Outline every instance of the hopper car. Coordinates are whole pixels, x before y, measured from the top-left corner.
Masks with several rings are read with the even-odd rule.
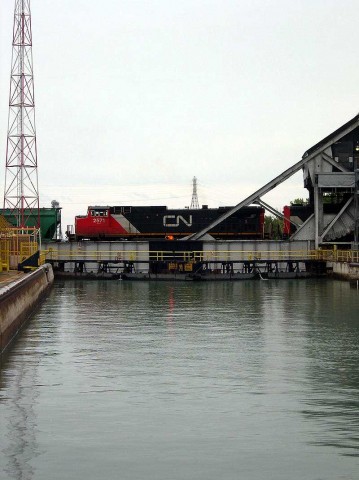
[[[75,216],[75,232],[68,235],[70,240],[83,240],[156,239],[164,239],[171,240],[183,238],[202,229],[233,207],[209,208],[205,205],[198,209],[170,209],[165,206],[89,206],[86,215]],[[209,234],[216,239],[262,239],[264,226],[264,208],[257,206],[247,206],[236,212],[211,230]]]
[[[40,224],[41,240],[45,242],[57,241],[61,240],[61,207],[55,205],[50,208],[44,207],[39,209],[39,215],[37,214],[37,210],[30,211],[29,209],[25,209],[24,214],[25,218],[27,219],[26,224],[27,227],[34,227],[38,224],[38,220],[40,220]],[[15,210],[5,209],[0,209],[0,214],[10,226],[16,227],[18,219]]]

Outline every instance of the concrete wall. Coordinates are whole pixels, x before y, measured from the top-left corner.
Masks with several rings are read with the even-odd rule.
[[[51,265],[45,264],[32,273],[26,274],[16,281],[11,283],[0,289],[0,353],[2,353],[10,344],[26,321],[35,310],[37,305],[46,295],[53,282],[54,278],[53,271]]]
[[[346,280],[359,280],[359,264],[353,264],[342,262],[328,262],[327,265],[330,268],[332,268],[332,275],[335,277]]]

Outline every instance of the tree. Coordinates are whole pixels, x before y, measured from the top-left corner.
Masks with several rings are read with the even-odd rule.
[[[296,205],[308,205],[309,201],[309,199],[304,200],[303,198],[297,198],[292,201],[290,201],[290,204],[291,206]]]
[[[275,217],[269,215],[268,217],[266,214],[264,224],[264,229],[265,237],[270,239],[274,239],[277,240],[282,239],[283,229],[283,220],[279,218]]]

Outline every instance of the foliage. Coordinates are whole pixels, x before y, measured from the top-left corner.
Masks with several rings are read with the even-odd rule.
[[[283,220],[276,217],[266,215],[265,218],[264,225],[265,237],[271,239],[275,239],[277,240],[282,239],[283,229]]]
[[[309,203],[309,199],[297,198],[292,201],[290,201],[290,205],[292,206],[295,205],[307,205]]]
[[[332,192],[328,193],[324,193],[323,196],[323,203],[326,204],[339,204],[345,201],[346,197],[345,193],[341,192]]]

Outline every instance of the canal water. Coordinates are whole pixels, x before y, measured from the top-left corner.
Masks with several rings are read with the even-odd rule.
[[[289,280],[204,283],[158,283],[111,281],[56,282],[49,297],[2,361],[0,381],[0,478],[6,480],[203,480],[284,480],[357,479],[359,475],[359,292],[347,283],[324,280]]]

